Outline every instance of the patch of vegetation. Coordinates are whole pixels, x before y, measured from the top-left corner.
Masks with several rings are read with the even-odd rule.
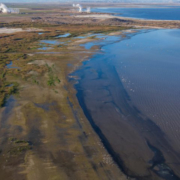
[[[58,91],[54,89],[53,89],[56,94],[58,94]]]
[[[34,77],[33,79],[33,83],[35,84],[39,84],[39,83]]]
[[[27,74],[27,72],[31,70],[32,66],[27,66],[27,62],[24,62],[29,60],[29,57],[26,55],[28,54],[20,53],[13,54],[5,53],[0,53],[0,107],[3,107],[8,97],[13,94],[16,94],[18,91],[19,84],[15,82],[8,82],[6,76],[11,76],[14,78],[15,76],[15,78],[19,76],[26,78]],[[12,68],[9,68],[9,70],[6,66],[12,61],[13,62],[19,63],[22,67],[24,63],[25,65],[26,63],[26,67],[24,66],[21,70]],[[38,69],[37,66],[36,69]]]
[[[0,107],[3,107],[6,101],[6,100],[9,96],[18,92],[18,83],[14,83],[12,84],[10,83],[6,85],[6,83],[5,83],[1,86],[0,87],[0,96],[1,94],[0,99]]]
[[[54,65],[51,67],[47,65],[49,64],[46,64],[46,65],[48,69],[48,78],[47,85],[50,86],[55,86],[55,82],[60,83],[60,81],[58,77],[56,76],[54,76],[53,69]]]
[[[40,40],[49,39],[54,39],[57,35],[67,33],[67,32],[71,34],[67,39],[68,40],[71,38],[75,37],[89,33],[107,33],[120,30],[127,29],[126,27],[105,26],[89,25],[52,25],[39,22],[14,22],[10,23],[0,23],[0,27],[27,28],[31,27],[36,28],[44,28],[44,32],[41,36],[36,32],[21,32],[9,35],[1,34],[0,37],[0,97],[0,108],[4,105],[6,100],[10,95],[18,92],[18,84],[11,82],[7,82],[6,75],[11,76],[15,79],[20,77],[22,79],[26,80],[30,79],[34,84],[39,84],[36,78],[31,77],[34,71],[41,75],[43,73],[48,71],[48,75],[47,84],[49,86],[55,86],[56,84],[61,82],[59,78],[55,75],[53,67],[47,66],[45,67],[32,64],[26,64],[29,62],[37,59],[37,57],[42,58],[43,55],[39,55],[35,54],[31,57],[26,54],[38,51],[38,47],[42,46],[39,42]],[[5,67],[11,61],[17,65],[21,69],[9,69]],[[57,45],[56,48],[62,48],[62,45]],[[96,35],[89,38],[96,39]],[[14,84],[11,86],[7,85]]]
[[[59,83],[61,82],[59,78],[56,76],[55,79],[56,82]]]
[[[26,146],[24,146],[14,147],[9,150],[8,153],[10,153],[10,155],[16,155],[23,152],[31,149],[32,148],[28,145]]]
[[[28,150],[32,149],[32,148],[29,142],[24,140],[20,140],[16,138],[12,137],[11,136],[8,140],[13,144],[10,144],[11,148],[10,146],[10,150],[8,150],[8,153],[11,155],[17,155]]]
[[[55,86],[55,80],[52,74],[49,74],[49,78],[47,82],[48,86]]]

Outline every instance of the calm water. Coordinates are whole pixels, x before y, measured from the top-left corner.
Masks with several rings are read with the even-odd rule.
[[[51,45],[60,45],[58,44],[62,43],[57,40],[42,40],[39,42]]]
[[[179,147],[178,141],[180,141],[180,72],[180,48],[179,44],[180,40],[180,30],[158,30],[154,31],[140,34],[116,44],[105,47],[105,51],[107,51],[116,57],[112,59],[112,60],[115,67],[127,91],[135,105],[145,114],[156,122],[156,124],[160,125],[164,132],[167,132],[171,138],[171,141],[176,141],[176,145]]]
[[[56,38],[65,38],[71,35],[70,33],[66,33],[66,34],[56,36]]]
[[[155,174],[164,179],[170,179],[174,180],[179,179],[176,175],[180,176],[180,152],[180,95],[180,48],[179,44],[180,40],[180,30],[145,30],[132,34],[128,34],[124,40],[117,36],[109,36],[99,43],[102,47],[101,52],[95,55],[88,61],[83,64],[82,68],[74,74],[80,77],[75,87],[78,92],[77,96],[82,107],[86,115],[100,136],[105,142],[105,144],[110,144],[113,149],[112,153],[117,161],[120,155],[120,164],[127,173],[129,175],[136,177],[149,176],[151,180],[152,178],[156,179]],[[88,49],[92,44],[83,46]],[[119,155],[114,155],[114,152]],[[148,169],[151,169],[154,174]],[[123,166],[121,163],[123,160]]]
[[[92,9],[93,12],[110,13],[118,13],[115,15],[126,17],[135,18],[146,19],[169,20],[180,20],[180,7],[172,8],[173,7],[169,7],[167,8],[96,8]]]
[[[21,69],[19,67],[13,66],[13,62],[11,60],[10,63],[6,65],[6,68],[11,69]]]

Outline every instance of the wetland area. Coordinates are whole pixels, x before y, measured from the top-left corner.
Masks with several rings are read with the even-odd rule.
[[[100,8],[98,3],[96,10],[101,9],[101,11],[80,14],[67,4],[62,7],[51,5],[39,6],[21,4],[23,8],[21,14],[13,16],[9,14],[5,15],[0,14],[0,76],[0,179],[15,180],[100,180],[180,180],[180,148],[179,144],[180,134],[180,59],[180,29],[180,22],[176,19],[170,22],[164,17],[164,21],[148,20],[130,19],[128,15],[123,20],[123,16],[117,16],[112,7],[108,10],[104,8]],[[145,10],[141,7],[138,12]],[[136,12],[136,8],[130,11]],[[165,10],[164,5],[161,11]]]

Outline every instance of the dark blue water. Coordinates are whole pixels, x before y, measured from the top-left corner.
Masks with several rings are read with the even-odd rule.
[[[91,123],[99,135],[106,143],[112,153],[114,158],[128,175],[143,179],[157,179],[151,171],[166,180],[178,180],[180,176],[180,143],[180,72],[180,30],[145,30],[132,34],[127,34],[126,38],[122,39],[117,36],[108,36],[99,42],[101,49],[101,53],[96,54],[88,61],[84,62],[82,68],[75,73],[75,77],[79,76],[78,81],[76,84],[77,94],[80,104]],[[84,47],[88,49],[92,47],[93,43],[87,43]],[[93,44],[98,46],[98,41]],[[151,144],[147,145],[147,140]]]
[[[132,18],[145,19],[162,20],[180,20],[180,7],[172,8],[173,7],[169,7],[167,8],[96,8],[92,9],[92,12],[109,13],[116,13],[117,16],[120,16]]]

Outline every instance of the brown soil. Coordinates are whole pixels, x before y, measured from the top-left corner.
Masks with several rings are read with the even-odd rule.
[[[5,95],[6,99],[4,106],[0,108],[0,179],[15,180],[13,179],[24,180],[43,180],[48,179],[61,180],[94,180],[98,179],[107,180],[111,179],[122,180],[126,178],[103,146],[100,139],[93,130],[80,108],[76,98],[76,92],[71,84],[68,80],[68,75],[81,64],[82,61],[93,54],[95,50],[88,51],[78,45],[84,42],[73,39],[73,36],[65,39],[60,39],[60,41],[66,43],[62,46],[52,45],[51,51],[56,51],[57,53],[52,54],[48,50],[41,54],[38,54],[40,45],[39,40],[44,39],[49,39],[54,40],[54,36],[68,32],[75,35],[89,33],[90,30],[98,30],[99,27],[95,27],[78,26],[79,30],[72,26],[59,27],[48,27],[44,28],[44,34],[40,35],[36,32],[21,32],[8,35],[4,34],[0,35],[0,44],[4,47],[1,51],[1,59],[0,64],[1,71],[7,72],[1,75],[0,84],[1,93],[7,91]],[[11,88],[5,85],[18,83],[18,93],[2,88]],[[9,69],[5,66],[11,61],[19,69]],[[105,31],[112,30],[112,27],[104,27]],[[87,39],[88,42],[94,39]],[[8,24],[9,28],[13,24]],[[24,23],[24,26],[29,24]]]

